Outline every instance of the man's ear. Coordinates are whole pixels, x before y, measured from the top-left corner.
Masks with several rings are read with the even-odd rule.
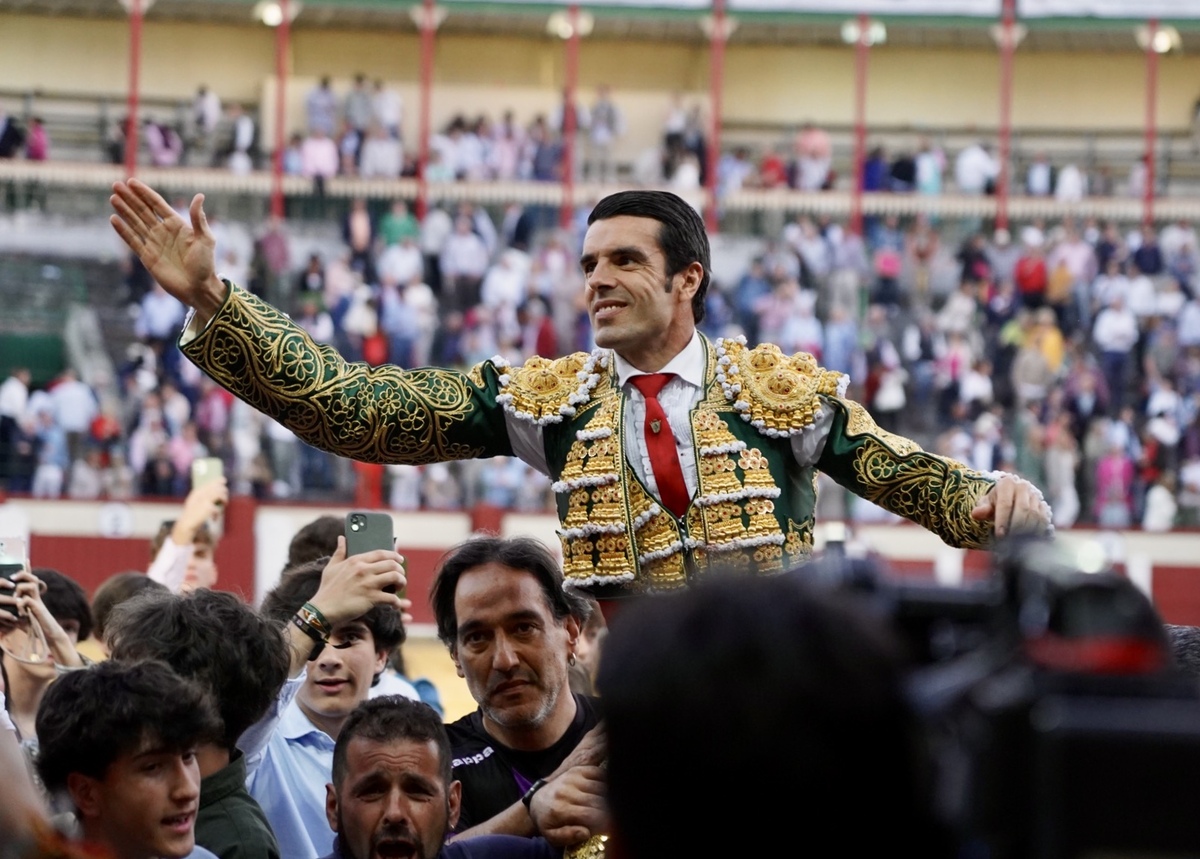
[[[705,272],[703,265],[697,261],[693,261],[682,271],[674,277],[679,278],[678,288],[681,294],[681,298],[685,298],[690,302],[698,290],[703,280]]]
[[[81,819],[100,817],[102,803],[102,785],[99,779],[76,772],[72,772],[67,775],[67,790]]]
[[[564,621],[563,625],[568,637],[569,652],[574,652],[581,634],[581,625],[578,618],[573,615],[568,615]]]
[[[453,780],[449,785],[447,792],[448,818],[448,828],[452,830],[457,826],[461,811],[461,792],[462,786],[461,782],[457,780]]]
[[[459,659],[457,646],[451,646],[449,652],[451,658],[456,670],[457,676],[465,679],[465,675]]]
[[[338,833],[338,805],[337,796],[333,784],[327,782],[326,787],[326,809],[327,822],[333,832]]]
[[[374,666],[373,675],[377,678],[382,672],[387,665],[390,654],[388,650],[377,650],[376,657],[376,662]]]

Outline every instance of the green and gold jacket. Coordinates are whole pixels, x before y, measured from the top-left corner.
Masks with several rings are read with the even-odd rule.
[[[227,301],[202,332],[183,337],[183,353],[216,381],[317,448],[362,461],[415,464],[513,454],[507,421],[524,421],[539,427],[558,505],[565,577],[601,598],[679,588],[713,570],[780,571],[802,562],[811,552],[818,469],[862,497],[927,528],[955,547],[983,548],[991,542],[992,523],[973,521],[969,512],[995,481],[955,461],[921,450],[917,443],[880,429],[860,404],[844,398],[845,376],[820,368],[810,354],[785,355],[772,344],[749,348],[739,340],[703,340],[706,353],[705,389],[691,416],[698,475],[698,490],[683,518],[676,518],[655,500],[625,458],[624,401],[607,349],[552,360],[534,357],[514,368],[498,357],[464,372],[434,368],[411,369],[346,362],[332,347],[318,344],[276,309],[231,284]],[[793,451],[792,437],[811,431],[827,434],[814,464],[800,465]]]

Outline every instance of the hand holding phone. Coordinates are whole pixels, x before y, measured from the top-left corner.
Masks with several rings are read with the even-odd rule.
[[[377,511],[352,511],[345,518],[345,536],[347,557],[375,550],[395,551],[395,541],[393,529],[393,519],[389,513]],[[394,588],[385,588],[388,593],[395,593]]]
[[[223,461],[217,457],[204,457],[193,460],[191,467],[191,482],[193,490],[209,482],[220,479],[224,476],[223,469]]]
[[[11,582],[13,576],[26,570],[28,565],[28,557],[27,544],[24,538],[16,537],[0,537],[0,577],[7,579]],[[0,610],[5,612],[15,617],[19,614],[15,605],[0,603]],[[4,596],[11,596],[15,594],[15,590],[4,589],[0,594]]]

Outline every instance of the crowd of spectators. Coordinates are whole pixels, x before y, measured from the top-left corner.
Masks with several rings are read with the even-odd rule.
[[[785,352],[806,351],[852,379],[851,395],[868,406],[880,424],[985,471],[1011,469],[1042,487],[1061,527],[1076,523],[1161,529],[1200,522],[1200,304],[1194,292],[1199,260],[1195,230],[1186,222],[1136,229],[1090,222],[1022,225],[1016,232],[969,230],[960,243],[951,237],[954,225],[869,217],[861,238],[839,223],[800,215],[762,243],[739,278],[715,280],[703,329],[710,336],[744,335],[752,342],[776,342]],[[552,509],[548,482],[514,459],[418,467],[354,465],[317,451],[212,383],[181,357],[174,341],[184,319],[183,306],[149,281],[137,304],[137,337],[119,370],[118,396],[98,398],[71,370],[31,393],[28,372],[14,371],[0,388],[0,440],[9,490],[84,498],[184,494],[193,458],[222,457],[234,491],[266,498],[337,496],[400,509],[459,509],[481,503],[530,511]],[[578,230],[547,228],[537,207],[509,206],[497,220],[484,207],[467,203],[433,207],[420,223],[402,200],[380,213],[356,199],[344,218],[338,252],[292,260],[286,223],[271,220],[253,240],[223,222],[213,224],[227,276],[288,311],[316,339],[371,365],[468,367],[499,353],[515,364],[534,354],[552,357],[592,347],[577,266]],[[867,519],[873,510],[834,491],[826,493],[834,514]]]

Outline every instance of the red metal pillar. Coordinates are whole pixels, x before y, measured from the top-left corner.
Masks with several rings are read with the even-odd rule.
[[[580,44],[579,21],[579,5],[572,3],[568,10],[570,33],[566,46],[565,77],[563,96],[563,120],[562,135],[563,151],[561,163],[562,175],[562,201],[559,220],[561,228],[568,229],[573,221],[574,203],[574,188],[576,133],[576,91],[578,83],[578,69]]]
[[[1143,224],[1149,226],[1153,224],[1154,216],[1156,173],[1157,96],[1158,80],[1158,53],[1155,49],[1155,38],[1159,25],[1158,18],[1147,21],[1148,37],[1146,51],[1145,141],[1144,145],[1146,164],[1145,185],[1143,193]]]
[[[431,119],[431,94],[433,74],[436,24],[434,0],[423,0],[419,25],[421,36],[420,59],[420,93],[417,172],[418,182],[418,190],[414,213],[418,219],[423,219],[428,209],[428,192],[427,169],[428,162]]]
[[[1011,156],[1011,115],[1014,57],[1016,45],[1015,25],[1016,11],[1016,0],[1003,0],[999,45],[1000,51],[1000,92],[998,141],[999,173],[996,191],[997,204],[996,215],[996,229],[1007,229],[1009,221],[1008,214],[1011,180],[1010,160]]]
[[[721,133],[723,106],[723,86],[725,47],[728,34],[725,0],[712,0],[712,30],[710,36],[710,87],[711,127],[707,150],[706,180],[707,202],[705,217],[707,232],[714,234],[719,231],[718,192],[718,178],[717,173],[721,149]]]
[[[283,188],[284,156],[287,138],[286,129],[286,89],[290,71],[289,55],[291,10],[289,0],[279,0],[282,18],[276,32],[276,87],[274,153],[272,161],[272,173],[271,212],[274,217],[282,218],[285,213]]]
[[[856,45],[855,81],[854,156],[853,161],[854,183],[851,204],[850,226],[852,231],[859,236],[863,236],[863,220],[862,205],[866,136],[866,105],[867,81],[869,66],[869,17],[864,13],[858,15],[858,37]]]
[[[140,62],[143,16],[143,0],[130,0],[130,79],[125,130],[125,170],[127,178],[133,176],[136,172],[140,137],[138,115],[140,83]]]

